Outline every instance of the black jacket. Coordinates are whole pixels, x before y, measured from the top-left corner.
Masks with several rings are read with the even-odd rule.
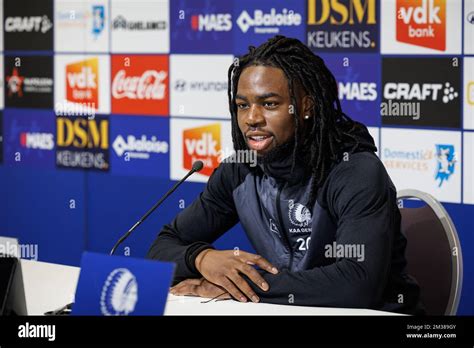
[[[231,163],[221,163],[211,176],[205,189],[193,203],[177,215],[172,222],[164,227],[148,252],[148,258],[170,261],[177,263],[175,282],[188,278],[200,276],[194,265],[195,257],[235,224],[240,222],[256,252],[264,257],[281,271],[276,275],[260,271],[271,287],[266,293],[251,283],[262,302],[315,306],[368,308],[410,313],[418,313],[419,286],[405,273],[406,262],[404,254],[407,241],[400,231],[400,215],[396,200],[396,190],[379,158],[373,153],[375,146],[365,127],[358,124],[357,138],[359,143],[353,153],[348,153],[333,165],[324,185],[318,192],[314,206],[307,207],[311,177],[303,164],[298,164],[291,174],[291,159],[268,166],[251,167],[247,164]]]

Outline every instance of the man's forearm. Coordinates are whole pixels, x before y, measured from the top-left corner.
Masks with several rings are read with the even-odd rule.
[[[195,266],[194,261],[198,254],[202,251],[206,249],[212,248],[212,245],[204,242],[197,242],[190,244],[186,244],[181,241],[178,236],[169,231],[165,228],[156,239],[150,248],[147,254],[147,258],[164,261],[168,261],[176,263],[176,266],[174,280],[175,283],[185,279],[199,277],[200,275]]]
[[[261,273],[270,286],[269,291],[263,291],[249,281],[252,288],[260,298],[261,302],[290,305],[359,308],[376,308],[379,303],[380,287],[384,287],[384,282],[376,280],[369,276],[365,268],[361,265],[349,260],[344,260],[335,264],[297,272],[291,272],[284,270],[275,275],[262,271]]]

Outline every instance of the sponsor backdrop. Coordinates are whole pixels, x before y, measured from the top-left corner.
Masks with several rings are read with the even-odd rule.
[[[20,237],[21,242],[39,244],[39,260],[77,265],[83,250],[108,252],[114,243],[172,184],[186,173],[197,158],[205,163],[202,172],[191,177],[119,250],[121,254],[142,257],[161,227],[196,198],[221,159],[232,150],[231,125],[227,101],[227,71],[237,55],[277,34],[298,38],[324,59],[338,81],[339,93],[345,113],[368,126],[378,146],[378,153],[398,189],[413,188],[430,193],[442,202],[454,220],[462,244],[464,260],[464,282],[459,314],[474,313],[474,28],[474,0],[148,0],[2,0],[0,4],[0,118],[0,235]],[[215,243],[218,248],[253,250],[238,224]]]

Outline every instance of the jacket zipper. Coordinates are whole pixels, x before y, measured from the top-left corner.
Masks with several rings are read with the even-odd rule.
[[[282,216],[281,207],[280,197],[281,193],[283,187],[279,185],[276,198],[277,211],[279,223],[282,230],[281,236],[282,234],[284,242],[285,243],[290,255],[289,269],[290,271],[292,270],[293,258],[293,254],[288,237],[286,233],[285,227]]]

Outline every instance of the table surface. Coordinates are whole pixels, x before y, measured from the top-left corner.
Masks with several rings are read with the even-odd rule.
[[[210,301],[204,298],[176,296],[169,294],[164,315],[399,315],[395,313],[364,309],[316,307],[308,307],[288,305],[279,305],[259,303],[242,303],[232,300]],[[81,269],[77,267],[27,260],[21,260],[22,269],[28,315],[43,315],[45,312],[59,308],[73,301],[80,270]]]

